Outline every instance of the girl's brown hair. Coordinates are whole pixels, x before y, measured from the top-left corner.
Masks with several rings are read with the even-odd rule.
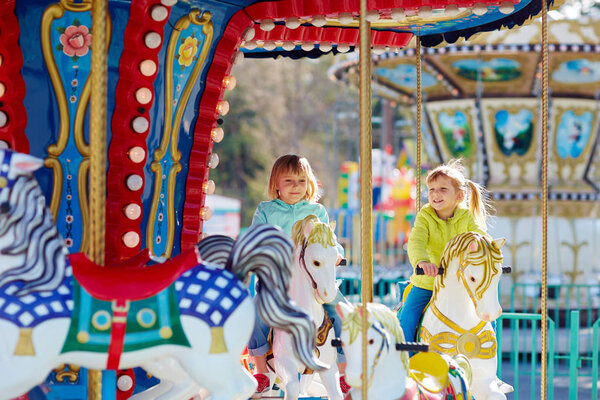
[[[307,192],[305,198],[307,200],[313,202],[317,201],[320,197],[317,189],[317,180],[307,159],[295,154],[287,154],[278,158],[275,162],[272,168],[268,188],[268,195],[270,199],[275,199],[280,198],[277,189],[277,182],[281,176],[287,173],[290,173],[298,175],[305,172],[307,179]]]
[[[480,185],[466,178],[465,174],[465,170],[461,159],[452,159],[447,164],[443,164],[435,168],[428,173],[426,180],[427,186],[438,178],[443,176],[451,180],[456,189],[463,193],[463,200],[468,203],[469,209],[473,215],[475,221],[483,230],[487,229],[486,221],[489,214],[489,210],[490,206],[487,200],[487,190]]]

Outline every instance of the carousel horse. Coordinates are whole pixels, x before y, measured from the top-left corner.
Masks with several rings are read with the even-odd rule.
[[[241,281],[253,271],[269,289],[257,293],[256,310],[267,323],[290,333],[288,352],[292,352],[310,368],[320,370],[325,367],[314,355],[315,327],[309,316],[291,302],[286,292],[290,280],[292,243],[279,228],[262,225],[249,230],[234,243],[225,240],[227,249],[212,250],[205,243],[164,263],[147,266],[125,264],[118,268],[98,267],[81,254],[68,255],[67,246],[57,231],[41,190],[31,173],[43,165],[42,160],[23,154],[0,149],[0,333],[0,396],[5,399],[19,396],[45,379],[51,369],[65,363],[77,364],[94,369],[124,369],[139,366],[161,379],[161,383],[140,398],[189,399],[202,387],[211,393],[213,399],[247,399],[256,389],[256,381],[241,365],[239,359],[252,329],[255,310],[248,291]],[[203,252],[210,258],[222,260],[224,251],[229,255],[222,266],[199,262],[198,252]]]
[[[433,352],[423,352],[415,354],[409,361],[408,351],[427,351],[427,345],[412,343],[404,343],[404,336],[394,312],[383,304],[367,303],[367,358],[368,374],[367,381],[368,399],[387,400],[426,400],[454,399],[471,400],[468,384],[471,369],[467,360],[461,356],[456,359]],[[334,345],[342,345],[347,363],[345,374],[347,383],[353,387],[349,393],[351,400],[362,399],[361,387],[364,383],[362,376],[362,331],[363,309],[361,305],[354,306],[341,303],[336,306],[338,314],[342,316],[342,336],[334,341]]]
[[[424,313],[420,330],[420,339],[429,344],[433,351],[449,355],[461,354],[468,358],[473,368],[472,394],[478,400],[506,399],[505,395],[498,387],[497,371],[496,334],[490,322],[501,316],[502,310],[498,298],[498,289],[500,278],[503,273],[510,273],[510,267],[503,267],[501,248],[506,239],[491,240],[475,232],[467,232],[458,235],[448,242],[442,254],[440,265],[440,274],[435,278],[432,298]]]
[[[295,223],[292,230],[292,238],[295,244],[294,259],[294,266],[288,292],[292,300],[310,315],[318,326],[317,341],[317,351],[320,361],[331,366],[330,368],[319,372],[320,378],[330,400],[341,400],[343,396],[339,382],[339,374],[336,363],[337,350],[329,343],[334,336],[332,321],[322,305],[333,301],[337,295],[336,272],[336,264],[339,253],[336,246],[337,242],[332,227],[319,221],[315,215],[309,215],[304,219]],[[299,395],[307,392],[313,376],[289,350],[292,338],[288,332],[275,328],[273,342],[274,368],[282,383],[285,399],[297,399]],[[303,374],[299,380],[298,374]]]

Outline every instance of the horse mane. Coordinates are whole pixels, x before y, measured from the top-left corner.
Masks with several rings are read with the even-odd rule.
[[[333,231],[329,225],[320,221],[317,216],[310,214],[302,220],[297,221],[293,226],[292,231],[292,238],[296,247],[304,241],[304,229],[310,222],[314,225],[306,242],[306,246],[315,243],[317,243],[324,247],[329,247],[337,245],[336,237]]]
[[[10,283],[18,281],[21,286],[14,295],[21,296],[36,291],[48,291],[56,289],[62,282],[65,276],[67,249],[54,224],[52,215],[46,205],[45,198],[37,182],[33,176],[19,176],[11,187],[3,193],[0,200],[9,204],[10,212],[0,218],[0,238],[10,234],[16,240],[0,248],[0,252],[6,257],[14,258],[23,257],[25,261],[20,265],[0,274],[0,287]]]
[[[431,302],[435,301],[438,291],[444,287],[444,280],[448,271],[448,267],[453,260],[458,257],[460,265],[467,263],[471,265],[480,265],[484,267],[484,276],[482,281],[476,289],[474,294],[480,299],[484,292],[489,288],[492,279],[499,271],[495,264],[502,261],[503,257],[501,251],[495,247],[487,237],[475,232],[466,232],[457,235],[448,242],[445,247],[441,257],[440,264],[444,271],[443,275],[439,276],[435,279]],[[467,249],[475,240],[478,244],[477,251],[472,252]]]
[[[382,324],[386,330],[390,333],[397,343],[401,343],[405,341],[405,338],[397,317],[388,307],[382,304],[374,303],[367,303],[367,309],[369,316],[373,316],[376,320]],[[344,316],[342,323],[342,329],[348,331],[350,335],[349,344],[353,343],[355,341],[362,329],[361,316],[359,309],[363,305],[359,303],[355,306],[351,312]],[[408,371],[408,352],[401,352],[401,358],[406,371]],[[393,346],[391,348],[395,350]]]

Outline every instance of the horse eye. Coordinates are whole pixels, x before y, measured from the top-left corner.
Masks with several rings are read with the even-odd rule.
[[[10,204],[8,202],[4,202],[0,204],[0,213],[8,213],[10,210]]]
[[[374,339],[370,339],[368,343],[371,345],[374,344]]]
[[[313,265],[316,267],[320,267],[321,263],[318,261],[313,261]]]
[[[472,282],[476,282],[476,279],[472,276],[471,275],[470,279]]]

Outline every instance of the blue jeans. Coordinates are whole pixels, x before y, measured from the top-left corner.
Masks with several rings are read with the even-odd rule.
[[[257,312],[255,315],[255,324],[248,346],[248,353],[252,356],[262,356],[266,354],[270,348],[268,341],[268,337],[270,328],[266,323],[261,320]],[[340,337],[341,333],[341,318],[337,313],[334,306],[339,302],[348,302],[338,289],[337,295],[333,302],[322,305],[329,315],[329,316],[332,321],[335,337]],[[345,355],[344,355],[341,347],[337,347],[337,362],[341,363],[345,362]],[[321,321],[317,322],[320,324]]]
[[[413,286],[406,298],[399,315],[400,323],[406,341],[416,341],[416,333],[423,311],[429,302],[432,296],[432,291],[430,290],[420,288]]]

